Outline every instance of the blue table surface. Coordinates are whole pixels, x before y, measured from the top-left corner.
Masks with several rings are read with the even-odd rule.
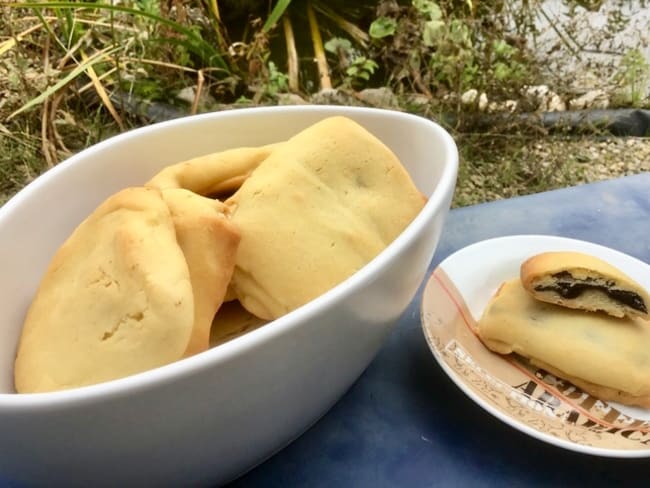
[[[501,422],[476,405],[457,388],[436,363],[424,339],[419,318],[420,290],[377,356],[358,380],[333,408],[310,429],[290,445],[233,483],[231,487],[344,486],[364,487],[485,486],[615,486],[627,483],[648,483],[650,479],[650,459],[619,459],[595,457],[561,449],[525,435]],[[499,236],[519,234],[548,234],[586,240],[617,249],[650,263],[650,173],[451,210],[429,271],[452,252],[478,241]]]

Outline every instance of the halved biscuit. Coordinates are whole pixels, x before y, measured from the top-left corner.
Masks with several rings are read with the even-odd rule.
[[[644,288],[614,266],[594,256],[578,252],[546,252],[530,258],[521,265],[520,276],[524,287],[536,299],[570,308],[592,311],[601,311],[616,317],[632,316],[649,317],[650,297]]]
[[[242,236],[232,283],[232,292],[245,308],[257,316],[269,320],[279,317],[324,293],[363,267],[399,235],[424,206],[425,200],[394,153],[359,124],[345,117],[332,117],[314,124],[275,149],[252,173],[235,194],[225,202],[231,208],[232,220],[241,231]]]
[[[58,250],[51,261],[26,316],[15,363],[15,387],[19,393],[43,392],[94,384],[148,370],[180,359],[186,352],[194,324],[194,303],[189,271],[184,255],[177,241],[172,216],[158,189],[140,188],[125,189],[110,197],[82,222]]]
[[[492,351],[502,354],[514,353],[529,359],[531,363],[573,383],[597,398],[650,408],[650,322],[636,317],[620,319],[603,314],[587,313],[539,301],[532,297],[523,287],[520,279],[513,279],[503,284],[491,300],[478,323],[478,334],[483,343]]]

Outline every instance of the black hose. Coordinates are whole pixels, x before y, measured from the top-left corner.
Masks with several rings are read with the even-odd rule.
[[[557,129],[591,133],[599,131],[606,131],[617,136],[625,136],[646,137],[650,136],[650,110],[638,109],[596,109],[592,110],[565,111],[561,112],[546,112],[539,114],[523,114],[518,117],[526,122],[537,122],[549,130]]]

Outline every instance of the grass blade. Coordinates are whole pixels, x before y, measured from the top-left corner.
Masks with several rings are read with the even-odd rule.
[[[278,1],[272,10],[269,16],[266,20],[263,26],[263,32],[267,33],[274,27],[285,11],[289,6],[291,4],[291,0],[278,0]]]
[[[327,61],[318,23],[313,9],[311,1],[308,1],[306,6],[307,10],[307,14],[312,41],[320,82],[320,90],[332,89],[331,80],[329,74],[329,67]]]
[[[292,92],[297,92],[299,88],[299,64],[295,38],[291,21],[289,15],[285,15],[282,19],[284,33],[286,46],[288,67],[289,87]]]
[[[33,32],[43,27],[40,23],[32,26],[18,34],[14,37],[8,39],[0,43],[0,56],[7,52],[14,47],[20,42],[28,35]]]
[[[313,3],[314,10],[318,11],[330,19],[341,29],[347,33],[360,45],[365,48],[370,40],[369,35],[363,30],[353,23],[347,20],[342,16],[337,13],[331,8],[321,1]]]
[[[110,99],[104,87],[98,77],[92,65],[87,65],[86,72],[102,102],[109,112],[117,124],[120,130],[124,131],[125,127],[121,118]],[[89,59],[85,52],[81,51],[82,60],[85,62]]]

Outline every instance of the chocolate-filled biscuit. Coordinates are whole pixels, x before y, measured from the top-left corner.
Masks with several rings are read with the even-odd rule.
[[[615,317],[636,316],[649,318],[650,297],[644,288],[611,264],[593,256],[578,252],[546,252],[530,258],[521,265],[520,276],[524,288],[536,299],[570,308],[591,311],[601,311]]]
[[[529,359],[531,363],[569,381],[599,399],[650,408],[650,322],[637,317],[620,319],[603,314],[589,313],[542,302],[533,298],[523,287],[519,279],[515,278],[502,284],[491,300],[478,323],[478,334],[483,343],[492,351],[503,355],[514,353]]]

